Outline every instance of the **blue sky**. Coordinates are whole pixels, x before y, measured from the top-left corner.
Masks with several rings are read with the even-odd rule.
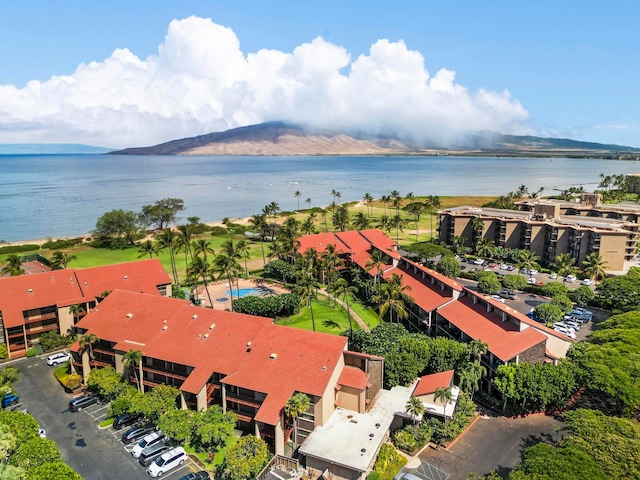
[[[382,131],[404,130],[417,139],[425,132],[452,140],[459,131],[486,129],[640,146],[640,96],[638,92],[640,41],[636,3],[629,1],[437,1],[225,1],[7,1],[0,4],[0,143],[70,142],[118,146],[142,145],[277,118],[326,126],[361,127]],[[114,54],[115,49],[126,49],[126,54]]]

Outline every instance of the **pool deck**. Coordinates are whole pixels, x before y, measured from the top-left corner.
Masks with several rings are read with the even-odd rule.
[[[208,291],[212,301],[214,309],[231,310],[231,297],[228,293],[230,287],[228,281],[219,281],[208,285]],[[271,284],[255,279],[238,279],[233,286],[233,299],[237,299],[236,293],[237,289],[264,289],[264,295],[288,293],[288,291],[279,286]],[[203,306],[210,306],[208,296],[203,285],[197,288],[198,298]]]

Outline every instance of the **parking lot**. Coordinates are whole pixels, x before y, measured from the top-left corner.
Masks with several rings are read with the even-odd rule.
[[[19,409],[26,408],[47,432],[47,437],[55,441],[61,451],[64,461],[68,464],[86,480],[131,479],[146,479],[150,478],[145,469],[129,452],[134,444],[126,447],[120,440],[127,427],[117,432],[111,427],[101,429],[98,424],[106,418],[108,405],[98,403],[78,412],[69,412],[68,405],[71,395],[65,392],[53,375],[53,367],[48,367],[45,362],[45,357],[32,357],[15,361],[11,364],[22,371],[21,379],[13,385],[20,397]],[[189,460],[181,466],[165,474],[161,477],[176,480],[191,471],[200,470]]]

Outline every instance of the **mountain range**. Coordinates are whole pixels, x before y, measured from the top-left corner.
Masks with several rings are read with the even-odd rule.
[[[616,145],[610,145],[566,139],[505,135],[490,132],[467,135],[458,145],[447,148],[437,148],[427,145],[417,145],[389,136],[311,130],[298,125],[281,122],[269,122],[175,140],[149,147],[129,148],[109,153],[125,155],[315,155],[446,155],[501,156],[544,156],[618,158],[626,156],[635,159],[640,155],[640,149]]]

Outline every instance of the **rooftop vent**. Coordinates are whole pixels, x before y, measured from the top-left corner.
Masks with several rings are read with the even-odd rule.
[[[123,277],[125,280],[129,278],[128,277],[127,275],[123,275],[125,276]]]
[[[199,339],[200,337],[201,339],[202,335],[200,333],[197,335]]]
[[[88,284],[87,280],[86,282],[85,280],[84,285],[87,286]]]
[[[51,281],[53,281],[54,280],[54,276],[52,275],[51,277]]]
[[[252,343],[253,342],[249,341],[246,343],[247,348],[251,347]]]
[[[327,368],[326,366],[322,366],[322,370],[324,371],[328,369]]]
[[[127,318],[131,318],[133,317],[133,313],[127,313],[126,316]]]
[[[204,338],[208,338],[209,336],[209,335],[207,332],[205,335],[204,333]]]
[[[164,331],[166,331],[168,328],[167,324],[166,326],[165,324],[162,329]]]
[[[167,322],[166,318],[164,321],[163,319],[163,324],[166,324]]]
[[[380,423],[376,423],[375,426],[378,430],[379,429],[381,425]]]
[[[212,323],[209,328],[211,330],[213,330],[216,326],[216,324],[214,323]]]
[[[195,313],[192,317],[192,320],[196,320],[198,317],[197,313],[196,315]]]
[[[270,359],[276,359],[277,357],[277,353],[271,353],[270,355]]]
[[[29,293],[32,293],[33,291],[32,287],[31,289],[30,287],[28,290]]]

